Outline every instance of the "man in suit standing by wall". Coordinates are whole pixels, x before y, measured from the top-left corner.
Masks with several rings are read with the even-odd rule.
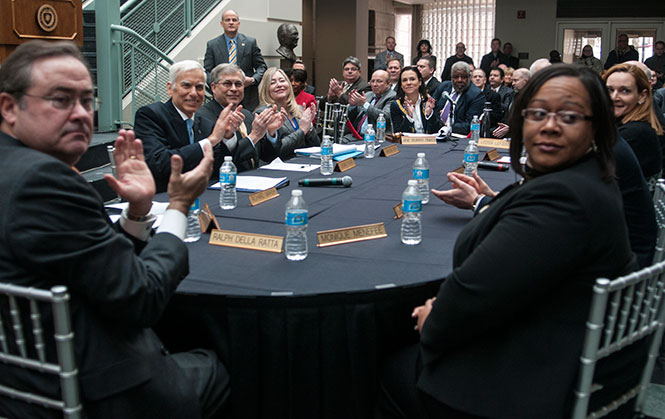
[[[232,10],[225,10],[222,15],[221,24],[225,33],[207,42],[204,63],[205,70],[209,73],[220,63],[229,63],[238,65],[246,75],[244,85],[245,89],[243,106],[252,112],[258,105],[258,85],[267,67],[255,38],[250,37],[238,32],[240,23],[238,14]]]
[[[176,153],[184,159],[184,171],[192,170],[202,158],[205,144],[212,146],[214,153],[214,173],[217,173],[225,155],[231,155],[239,170],[247,170],[258,166],[259,156],[256,146],[248,141],[236,141],[232,147],[228,144],[235,139],[235,133],[245,117],[239,108],[229,109],[229,119],[210,120],[195,114],[203,104],[206,75],[202,66],[195,61],[187,60],[174,64],[170,69],[167,91],[171,99],[165,103],[159,102],[142,107],[136,112],[134,127],[137,137],[142,139],[146,162],[154,176],[158,192],[165,191],[171,171],[170,158]]]
[[[380,114],[383,114],[388,124],[391,119],[390,114],[390,105],[396,95],[395,91],[390,89],[389,76],[385,70],[375,70],[370,81],[371,91],[364,94],[357,92],[352,92],[349,98],[349,102],[350,106],[348,115],[348,119],[356,132],[362,138],[368,124],[372,124],[376,129],[376,120]],[[344,137],[349,141],[354,141],[358,139],[352,134],[348,134]]]
[[[386,50],[381,52],[376,55],[374,66],[374,69],[381,69],[385,70],[387,68],[387,64],[390,59],[398,59],[400,62],[400,68],[404,66],[403,54],[395,51],[396,41],[393,36],[388,36],[386,39]]]
[[[93,418],[214,417],[229,396],[229,376],[213,352],[201,350],[177,354],[168,353],[150,327],[157,322],[180,281],[188,274],[188,252],[183,240],[187,223],[186,216],[192,203],[205,189],[212,170],[212,151],[207,144],[197,167],[182,175],[183,159],[175,155],[170,160],[173,170],[169,183],[169,206],[155,235],[150,234],[156,217],[150,214],[155,186],[141,151],[141,143],[131,131],[121,130],[115,143],[116,177],[106,174],[110,186],[129,204],[117,224],[112,224],[107,215],[101,197],[72,167],[87,150],[93,131],[93,116],[98,104],[89,72],[77,46],[69,42],[31,41],[18,47],[0,68],[0,160],[5,176],[1,178],[0,217],[0,281],[46,289],[56,285],[67,285],[70,297],[75,355],[85,416]],[[0,381],[52,396],[58,391],[57,377],[49,377],[0,362]],[[52,417],[41,406],[22,403],[0,396],[0,417]],[[48,360],[55,362],[55,346],[47,340],[45,350]],[[42,316],[51,318],[51,307],[43,307]],[[54,333],[50,325],[43,335]]]
[[[499,64],[504,64],[508,65],[508,57],[500,51],[501,46],[501,42],[499,38],[494,38],[491,42],[491,51],[487,54],[482,57],[480,67],[485,73],[488,78],[491,69],[498,67]]]

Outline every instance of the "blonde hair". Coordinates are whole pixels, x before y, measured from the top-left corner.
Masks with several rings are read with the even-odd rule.
[[[285,108],[289,115],[296,118],[300,118],[302,115],[302,109],[296,102],[292,87],[290,83],[289,78],[283,70],[275,67],[271,67],[266,70],[258,87],[260,105],[266,105],[271,106],[276,104],[275,100],[270,95],[270,86],[273,76],[278,72],[282,74],[287,81],[289,94]]]
[[[650,82],[645,73],[642,69],[635,65],[623,63],[613,66],[602,75],[603,80],[605,83],[611,74],[621,72],[629,73],[635,81],[638,94],[646,90],[646,100],[638,104],[630,111],[622,117],[621,122],[625,123],[633,121],[640,121],[649,123],[658,135],[662,135],[664,131],[658,120],[653,107],[653,99]]]

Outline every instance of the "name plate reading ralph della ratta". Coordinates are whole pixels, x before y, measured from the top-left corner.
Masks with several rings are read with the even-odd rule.
[[[213,229],[210,237],[209,244],[223,246],[263,251],[278,253],[282,253],[283,237],[279,236],[265,235],[250,233],[246,233]]]
[[[360,241],[369,240],[387,237],[384,222],[378,223],[344,228],[317,232],[318,243],[317,247],[323,247]]]

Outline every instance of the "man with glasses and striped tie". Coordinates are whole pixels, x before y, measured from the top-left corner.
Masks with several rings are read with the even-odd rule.
[[[207,42],[204,63],[205,70],[209,74],[218,64],[227,63],[238,65],[246,75],[244,85],[244,99],[242,104],[246,110],[253,111],[258,105],[258,85],[267,67],[263,57],[255,39],[238,32],[240,23],[238,14],[233,10],[227,10],[222,13],[221,25],[224,30],[223,34]]]
[[[452,80],[443,81],[437,89],[433,96],[437,103],[437,109],[441,109],[440,117],[444,125],[441,132],[442,136],[452,133],[467,135],[470,130],[470,124],[474,115],[480,117],[483,112],[484,100],[483,92],[470,82],[470,76],[471,70],[469,64],[463,61],[459,61],[452,65]]]

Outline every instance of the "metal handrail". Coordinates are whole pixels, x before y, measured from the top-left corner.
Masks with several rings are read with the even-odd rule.
[[[121,32],[126,33],[136,38],[144,45],[149,48],[153,52],[160,56],[164,60],[171,64],[175,62],[169,57],[152,44],[142,36],[135,31],[131,29],[124,26],[112,24],[110,26],[112,31],[117,31]]]

